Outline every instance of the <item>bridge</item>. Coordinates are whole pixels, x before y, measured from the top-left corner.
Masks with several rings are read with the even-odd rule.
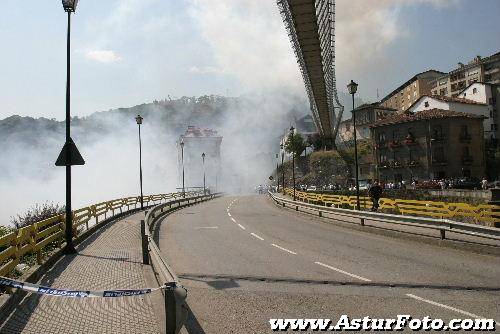
[[[0,301],[0,333],[178,333],[177,322],[183,322],[182,333],[271,333],[269,320],[279,318],[318,318],[335,319],[344,314],[357,318],[394,318],[403,313],[419,319],[429,316],[447,322],[456,318],[499,319],[500,233],[498,229],[469,224],[447,225],[441,220],[342,209],[339,203],[320,203],[328,198],[302,196],[296,201],[282,194],[235,196],[205,195],[193,192],[186,194],[167,194],[144,197],[147,213],[138,209],[139,198],[133,197],[101,203],[73,212],[78,254],[64,255],[57,249],[45,254],[38,253],[53,241],[60,247],[64,233],[64,217],[55,217],[0,238],[0,276],[11,276],[0,281],[9,288]],[[39,264],[18,278],[11,270],[32,252]],[[179,294],[169,296],[170,288],[181,289]],[[446,237],[439,232],[446,227]]]
[[[343,108],[338,99],[336,86],[335,67],[335,0],[278,0],[277,2],[297,60],[308,96],[312,113],[317,129],[322,136],[335,142],[338,132],[339,125],[342,118]]]

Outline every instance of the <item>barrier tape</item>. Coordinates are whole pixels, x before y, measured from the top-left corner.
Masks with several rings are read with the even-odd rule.
[[[161,289],[165,289],[166,285],[154,288],[131,290],[109,290],[99,291],[77,290],[56,289],[26,282],[18,281],[3,277],[0,277],[0,285],[8,287],[15,288],[43,295],[48,295],[58,297],[69,297],[76,298],[97,297],[111,298],[122,297],[128,297],[148,294]]]

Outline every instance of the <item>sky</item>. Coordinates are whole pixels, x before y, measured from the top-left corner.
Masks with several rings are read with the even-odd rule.
[[[275,1],[265,0],[81,0],[72,21],[72,115],[82,116],[114,108],[132,106],[157,99],[214,94],[236,96],[285,90],[305,96],[303,83]],[[376,101],[378,89],[380,98],[417,73],[430,69],[449,71],[460,61],[467,62],[476,55],[487,56],[500,51],[500,35],[498,31],[499,0],[337,0],[336,5],[336,49],[337,85],[342,92],[352,78],[359,84],[359,96],[366,101]],[[36,0],[27,1],[1,0],[0,5],[0,119],[15,115],[64,119],[65,77],[66,18],[60,1]]]

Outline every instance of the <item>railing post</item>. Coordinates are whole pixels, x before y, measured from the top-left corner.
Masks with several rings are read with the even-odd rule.
[[[444,229],[440,229],[440,236],[443,241],[445,238],[445,230]]]
[[[322,211],[319,211],[319,217],[322,217]]]
[[[165,308],[166,330],[166,334],[175,334],[176,327],[176,303],[175,298],[174,291],[176,284],[174,283],[166,283],[166,287],[164,297]]]
[[[148,238],[146,234],[146,227],[145,220],[141,220],[141,230],[142,248],[143,264],[150,265],[148,251],[149,253],[148,246]]]
[[[365,226],[365,218],[360,218],[360,224],[361,226]]]

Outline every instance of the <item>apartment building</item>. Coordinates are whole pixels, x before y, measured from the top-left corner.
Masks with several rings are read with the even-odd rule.
[[[462,90],[476,82],[481,82],[495,84],[500,84],[500,52],[488,57],[482,58],[481,56],[477,56],[467,64],[459,63],[457,68],[448,73],[436,78],[432,83],[432,95],[437,95],[453,97],[457,97]]]
[[[403,113],[406,110],[419,98],[424,95],[430,95],[433,83],[438,77],[442,77],[445,73],[433,70],[429,70],[424,72],[423,72],[416,75],[401,85],[381,100],[380,104],[385,107],[395,109]]]
[[[432,109],[419,111],[415,113],[409,112],[388,117],[371,125],[372,139],[374,143],[375,173],[378,178],[386,182],[396,182],[416,180],[438,179],[462,177],[483,177],[485,172],[485,147],[483,138],[474,134],[483,133],[483,116],[449,110]]]

